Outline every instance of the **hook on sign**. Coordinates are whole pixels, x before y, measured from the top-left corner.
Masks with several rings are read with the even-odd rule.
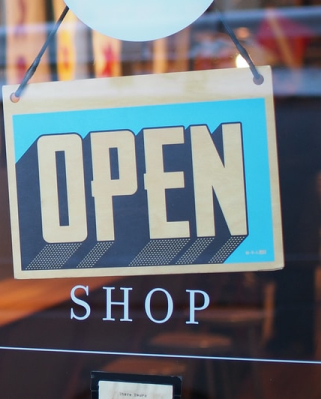
[[[15,92],[11,94],[10,98],[13,103],[17,103],[21,97],[22,93],[30,80],[34,74],[40,62],[43,55],[62,22],[67,14],[69,10],[69,6],[66,6],[51,32],[50,33],[41,49],[31,65],[26,72],[23,79],[21,83]]]

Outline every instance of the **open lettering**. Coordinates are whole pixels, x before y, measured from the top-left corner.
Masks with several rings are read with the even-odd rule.
[[[139,179],[137,165],[135,135],[129,130],[90,133],[92,180],[90,188],[85,186],[84,173],[85,168],[82,137],[74,133],[59,135],[47,135],[40,137],[37,144],[43,239],[48,243],[81,242],[88,237],[88,219],[86,207],[86,193],[94,198],[95,229],[97,241],[115,241],[115,219],[113,202],[116,197],[131,197],[137,192]],[[218,150],[206,125],[190,126],[188,144],[185,140],[185,132],[182,126],[143,129],[143,137],[145,170],[143,174],[143,185],[146,192],[150,239],[189,238],[191,234],[191,220],[169,220],[167,195],[171,190],[184,189],[187,176],[184,170],[167,171],[164,167],[164,148],[177,145],[190,146],[189,151],[191,155],[194,204],[194,220],[197,237],[216,237],[214,197],[216,197],[231,235],[236,236],[243,236],[247,234],[247,220],[241,123],[230,123],[221,125],[221,146],[223,151]],[[68,223],[61,223],[61,215],[57,169],[57,153],[64,154],[64,175],[66,187],[66,199],[68,214]],[[117,151],[116,173],[112,168],[111,155],[113,150]]]

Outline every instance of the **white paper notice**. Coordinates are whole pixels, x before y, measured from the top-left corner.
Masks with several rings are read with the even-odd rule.
[[[173,387],[166,385],[149,384],[137,383],[117,382],[109,381],[99,381],[99,399],[123,399],[127,398],[146,399],[173,399]]]

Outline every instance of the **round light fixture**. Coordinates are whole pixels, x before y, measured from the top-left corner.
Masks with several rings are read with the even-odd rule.
[[[100,32],[108,36],[127,41],[142,41],[153,40],[168,36],[177,32],[188,26],[203,14],[214,0],[65,0],[66,5],[70,8],[81,21],[91,28]]]

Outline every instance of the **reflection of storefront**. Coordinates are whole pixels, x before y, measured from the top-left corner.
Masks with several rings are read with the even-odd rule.
[[[234,0],[225,4],[226,19],[257,65],[270,64],[273,69],[285,259],[286,265],[284,271],[259,273],[234,273],[161,276],[146,276],[25,282],[13,281],[4,147],[1,143],[1,179],[0,204],[2,223],[0,229],[0,329],[2,382],[0,387],[3,397],[24,398],[90,398],[90,371],[99,370],[162,374],[183,373],[183,390],[195,398],[208,397],[212,391],[222,398],[229,392],[235,398],[251,398],[263,394],[270,398],[297,397],[318,397],[319,364],[300,364],[300,360],[321,362],[318,342],[321,333],[319,301],[319,265],[320,243],[320,206],[319,185],[321,144],[319,136],[320,123],[321,73],[320,27],[321,3],[278,2],[272,12],[259,1],[244,2],[248,8],[240,9]],[[95,34],[70,14],[59,29],[55,44],[51,46],[34,77],[34,81],[62,80],[236,67],[238,54],[213,9],[189,27],[174,35],[156,42],[120,42]],[[46,8],[34,10],[23,2],[9,1],[17,12],[6,16],[12,22],[2,20],[1,41],[7,43],[6,55],[2,52],[2,82],[18,83],[25,69],[32,60],[64,6],[62,2],[44,2]],[[296,360],[298,364],[272,363],[274,359]],[[81,286],[73,300],[69,297],[74,286]],[[183,358],[167,357],[163,359],[154,355],[178,354]],[[234,357],[235,361],[213,360],[217,357]],[[272,360],[260,363],[248,361],[255,358]],[[23,9],[23,3],[28,11],[26,19],[21,19]],[[109,294],[113,298],[111,308],[106,302]],[[201,311],[207,298],[211,306]],[[151,356],[131,356],[134,354],[146,354]],[[128,294],[128,308],[124,305]],[[84,317],[90,310],[90,317]]]

